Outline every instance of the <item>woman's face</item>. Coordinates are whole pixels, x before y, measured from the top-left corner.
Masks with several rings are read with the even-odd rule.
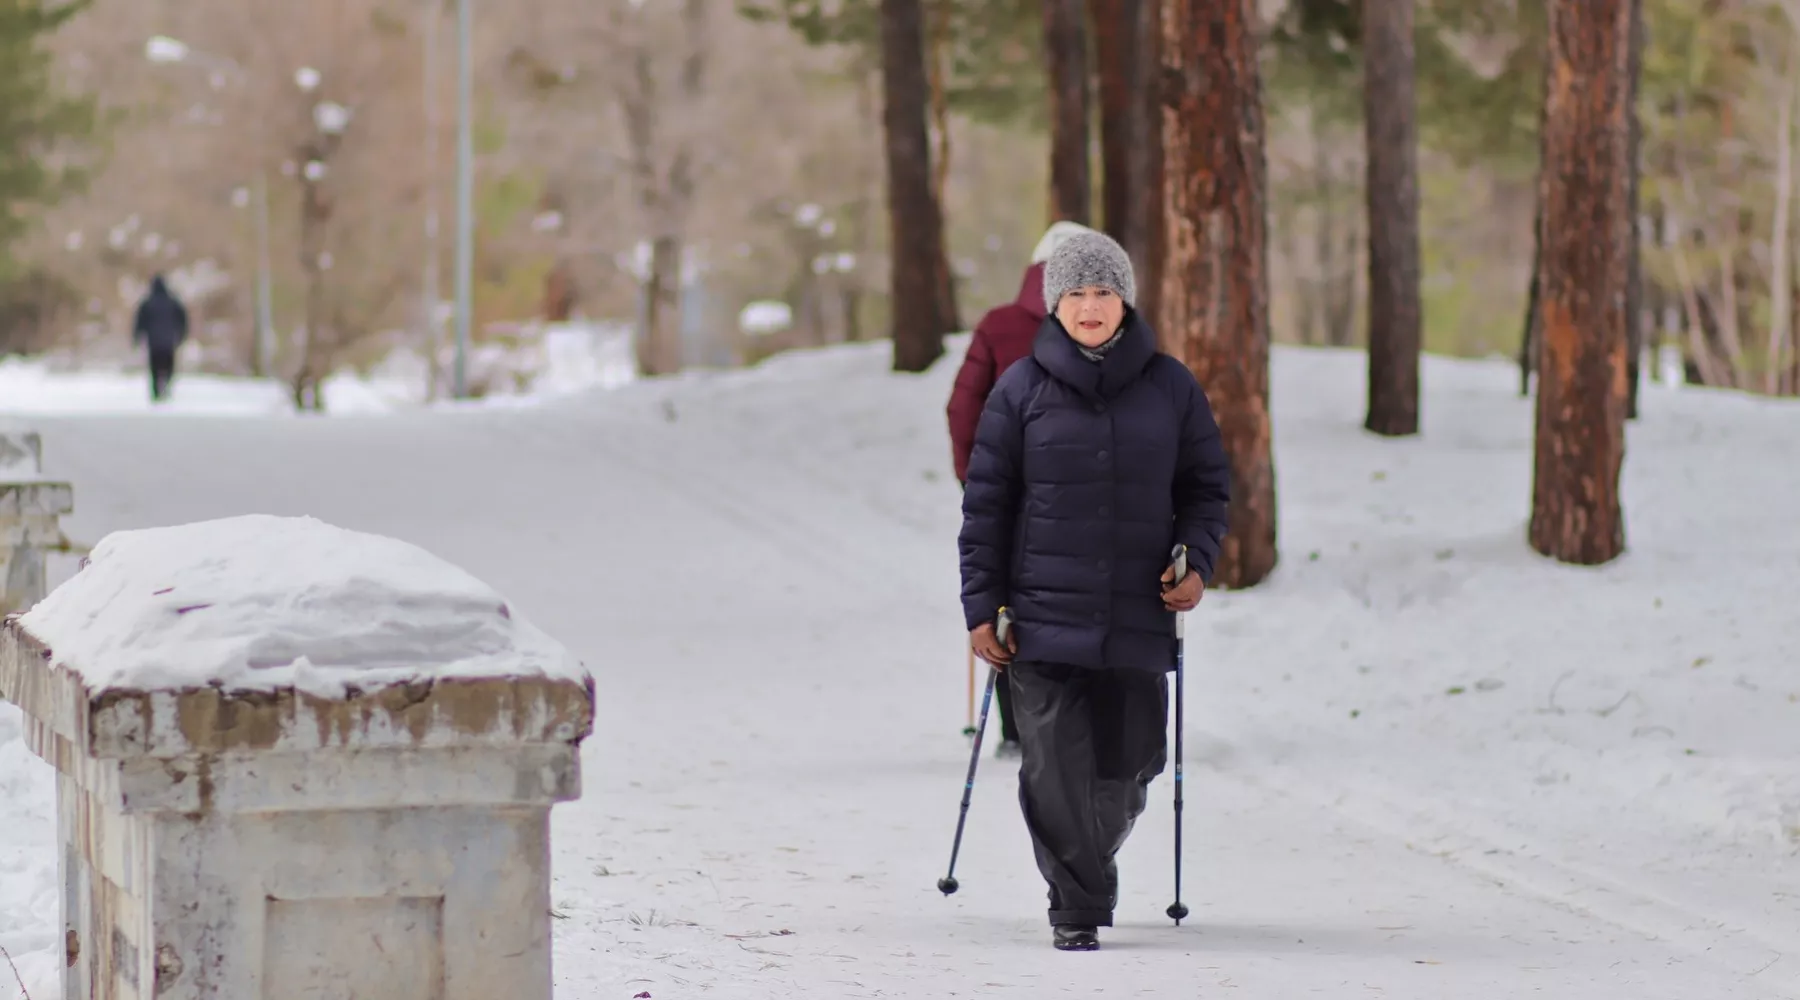
[[[1071,290],[1063,295],[1057,306],[1056,315],[1064,328],[1079,343],[1087,347],[1098,347],[1111,339],[1121,325],[1125,310],[1125,304],[1121,297],[1109,289],[1096,286],[1086,286]]]

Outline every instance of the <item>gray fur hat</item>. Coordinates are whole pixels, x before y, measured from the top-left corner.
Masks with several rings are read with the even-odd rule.
[[[1121,297],[1128,306],[1135,306],[1135,280],[1131,259],[1119,243],[1104,233],[1091,230],[1071,235],[1057,246],[1045,264],[1043,287],[1046,310],[1054,314],[1062,296],[1071,290],[1087,286],[1096,286],[1110,289]]]

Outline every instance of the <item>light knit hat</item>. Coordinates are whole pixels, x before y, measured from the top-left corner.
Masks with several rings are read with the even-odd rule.
[[[1130,257],[1118,242],[1101,232],[1090,230],[1070,235],[1056,246],[1045,263],[1043,286],[1045,307],[1053,315],[1063,295],[1072,290],[1088,286],[1107,288],[1120,296],[1128,306],[1135,306],[1135,277]]]
[[[1073,235],[1094,232],[1090,227],[1071,221],[1063,220],[1051,225],[1033,249],[1030,260],[1034,264],[1044,263],[1048,260],[1056,248]]]

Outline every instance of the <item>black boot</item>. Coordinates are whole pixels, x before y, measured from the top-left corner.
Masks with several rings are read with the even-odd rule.
[[[1022,757],[1022,744],[1016,739],[1003,739],[996,749],[996,759],[1018,759]]]
[[[1053,943],[1056,950],[1071,951],[1090,951],[1099,949],[1096,927],[1087,925],[1059,924],[1053,927]]]

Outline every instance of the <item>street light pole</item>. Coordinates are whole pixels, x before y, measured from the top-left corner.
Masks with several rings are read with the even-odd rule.
[[[257,376],[268,377],[274,370],[275,339],[272,306],[269,219],[267,172],[259,170],[255,182],[254,205],[256,236],[257,280],[257,325],[256,338]]]
[[[421,289],[422,338],[427,359],[427,399],[434,402],[443,390],[443,378],[439,322],[441,255],[441,236],[440,215],[441,199],[439,142],[441,133],[441,18],[442,0],[422,0],[425,9],[424,106],[426,122],[426,198],[425,227],[426,246]]]
[[[454,398],[467,398],[466,361],[472,318],[473,184],[472,61],[472,0],[458,0],[458,70],[457,93],[458,133],[457,158],[457,213],[455,293],[456,297],[456,343],[453,382]]]

